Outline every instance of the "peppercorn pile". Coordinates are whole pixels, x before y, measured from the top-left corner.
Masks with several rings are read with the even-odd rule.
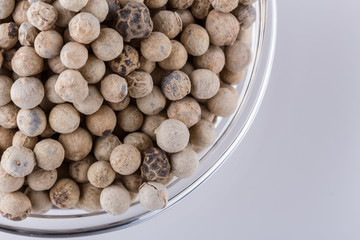
[[[138,196],[141,204],[149,211],[164,208],[169,200],[166,186],[174,177],[187,178],[195,172],[199,164],[197,153],[212,145],[216,137],[215,117],[228,117],[236,110],[238,99],[237,92],[232,85],[240,83],[251,60],[252,55],[249,45],[251,38],[251,26],[257,17],[253,4],[255,0],[39,0],[0,0],[0,151],[1,155],[0,174],[0,214],[11,220],[23,220],[32,213],[44,214],[54,206],[58,208],[78,208],[90,212],[104,210],[108,213],[118,215],[124,213]]]

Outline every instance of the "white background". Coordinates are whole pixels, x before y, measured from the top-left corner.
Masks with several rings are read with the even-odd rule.
[[[277,50],[272,76],[262,107],[249,133],[234,154],[218,172],[188,197],[160,216],[147,222],[125,230],[87,238],[86,239],[169,239],[175,240],[194,239],[298,240],[334,240],[360,240],[360,91],[360,16],[359,12],[360,2],[353,0],[342,1],[336,0],[278,0],[279,24]],[[15,237],[0,233],[0,239],[16,239]]]

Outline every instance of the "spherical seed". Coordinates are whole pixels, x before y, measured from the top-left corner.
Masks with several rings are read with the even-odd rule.
[[[55,131],[59,133],[70,133],[74,131],[79,127],[80,123],[80,115],[78,111],[70,104],[66,103],[62,104],[60,104],[55,106],[51,111],[49,115],[49,123],[51,128]]]
[[[6,193],[11,192],[17,191],[18,190],[23,186],[24,182],[24,177],[14,177],[5,171],[3,167],[0,164],[0,192]]]
[[[9,103],[10,103],[11,99],[10,92],[11,87],[13,83],[12,79],[9,77],[4,75],[0,75],[0,106],[4,106]]]
[[[176,119],[181,121],[189,128],[196,124],[201,118],[201,109],[199,104],[194,98],[190,97],[186,97],[182,99],[172,102],[169,106],[167,110],[167,114],[170,119]]]
[[[18,112],[17,119],[17,123],[19,130],[28,136],[33,137],[38,136],[43,133],[46,127],[47,121],[46,116],[44,112],[41,108],[37,107],[36,108],[30,109],[22,109]]]
[[[34,148],[34,152],[36,157],[37,165],[41,168],[45,170],[54,170],[59,167],[60,167],[64,160],[65,156],[65,150],[61,143],[55,140],[51,139],[44,139],[37,143]]]
[[[17,131],[14,136],[12,140],[12,145],[15,146],[19,146],[28,148],[32,150],[33,150],[35,146],[38,141],[38,138],[36,137],[30,137],[26,135],[20,131]]]
[[[188,147],[186,148],[180,152],[173,154],[170,155],[170,162],[172,167],[172,171],[176,177],[181,178],[185,178],[189,177],[195,173],[199,165],[199,161],[197,153],[192,149],[192,148]]]
[[[78,12],[87,5],[88,1],[89,0],[59,0],[61,5],[63,6],[63,8],[67,9],[74,12]]]
[[[169,75],[164,78],[161,83],[161,88],[166,98],[173,101],[182,99],[183,98],[190,93],[191,89],[191,83],[190,79],[184,72],[177,70],[175,71],[174,71]]]
[[[154,182],[148,182],[142,184],[139,191],[139,197],[141,205],[147,209],[148,210],[156,210],[165,208],[167,204],[168,200],[168,194],[166,186],[160,183]]]
[[[212,98],[208,101],[207,105],[210,112],[218,116],[225,117],[227,117],[234,113],[236,109],[238,101],[238,95],[233,93],[230,89],[226,88],[220,88],[218,93]]]
[[[185,124],[178,120],[174,119],[169,119],[164,121],[160,124],[160,126],[155,130],[157,145],[163,150],[169,153],[173,153],[178,152],[184,149],[187,145],[189,141],[190,134],[188,129]]]
[[[117,146],[112,152],[110,158],[110,163],[113,169],[118,173],[122,175],[128,175],[134,173],[139,167],[141,163],[141,156],[140,152],[135,146],[128,144],[124,144]]]
[[[57,82],[56,80],[55,89],[56,92],[63,100],[75,103],[82,102],[88,97],[89,91],[88,83],[87,82],[83,77],[79,71],[69,69],[64,71],[59,75]]]
[[[19,107],[25,109],[30,109],[35,107],[39,105],[43,99],[44,97],[44,88],[40,80],[36,78],[32,77],[23,77],[15,81],[11,88],[11,92],[10,93],[12,101]]]
[[[162,111],[165,107],[166,103],[166,99],[160,88],[156,86],[154,86],[151,92],[151,93],[144,97],[136,99],[136,104],[140,111],[147,115],[153,115],[157,114]]]
[[[121,185],[117,184],[113,184],[102,191],[100,197],[100,203],[103,209],[108,213],[112,215],[120,215],[124,213],[129,209],[131,201],[131,197],[129,192]]]
[[[102,28],[99,36],[96,40],[91,43],[91,47],[96,57],[104,61],[110,61],[114,59],[119,56],[122,52],[124,46],[122,37],[118,32],[111,28]]]
[[[118,120],[118,124],[120,128],[127,132],[132,132],[136,131],[141,128],[143,121],[143,115],[139,109],[133,105],[129,105],[127,108],[119,112],[117,116]]]
[[[128,92],[130,96],[130,97],[137,98],[144,97],[151,93],[153,86],[153,81],[151,76],[149,73],[141,71],[135,71],[126,77],[126,79],[128,83]]]
[[[218,92],[220,85],[220,81],[217,75],[211,71],[206,69],[198,69],[194,71],[189,75],[192,84],[191,87],[191,93],[195,98],[200,99],[209,99],[214,96]]]
[[[116,173],[115,172],[111,167],[110,163],[107,161],[97,161],[90,166],[88,170],[87,176],[90,183],[94,186],[100,188],[104,188],[110,185],[111,185],[115,178]]]
[[[80,197],[76,207],[86,211],[89,212],[93,212],[100,211],[102,208],[100,202],[100,196],[102,191],[103,190],[94,186],[89,183],[85,183],[80,185]]]
[[[200,56],[194,57],[194,63],[197,68],[206,69],[210,70],[213,72],[217,74],[221,72],[225,65],[225,55],[223,51],[220,47],[212,45],[211,45],[208,50],[204,54]]]
[[[15,0],[0,0],[0,19],[5,19],[9,16],[10,16],[13,11],[15,7]]]
[[[17,115],[20,109],[15,105],[12,103],[7,104],[7,105],[0,107],[0,124],[3,128],[12,129],[17,128]]]
[[[9,174],[14,177],[24,177],[28,175],[32,172],[34,167],[36,163],[35,160],[35,156],[33,152],[29,149],[24,147],[15,146],[11,146],[4,152],[1,158],[1,164],[5,171]]]
[[[87,183],[88,181],[87,174],[88,170],[90,167],[96,160],[92,155],[89,155],[82,160],[80,161],[70,163],[69,168],[69,173],[70,175],[76,182],[81,183]]]
[[[107,76],[101,81],[101,85],[100,89],[102,94],[107,101],[117,103],[122,101],[127,96],[128,90],[127,81],[122,77],[116,74],[111,74]]]
[[[136,49],[128,45],[125,45],[121,54],[114,59],[109,62],[108,64],[111,70],[120,75],[124,77],[128,75],[134,71],[139,68],[140,63],[139,62],[139,55]]]
[[[78,128],[78,129],[71,133],[67,134],[61,134],[59,138],[59,141],[63,146],[65,150],[65,157],[70,160],[75,161],[79,161],[85,158],[91,151],[93,142],[92,143],[92,138],[89,132],[86,130],[82,128]]]
[[[41,73],[43,70],[43,64],[44,66],[43,59],[39,56],[37,55],[34,48],[26,46],[19,48],[16,52],[14,56],[11,60],[11,65],[14,72],[18,75],[24,77],[32,76]]]
[[[92,134],[96,136],[106,136],[113,132],[116,126],[117,120],[115,112],[109,107],[105,105],[103,105],[98,111],[91,115],[86,116],[85,122],[87,127]]]
[[[107,15],[109,11],[109,6],[106,0],[88,0],[88,1],[87,5],[83,8],[80,10],[83,12],[87,12],[92,14],[100,21],[98,22],[103,22],[106,18]]]
[[[207,32],[204,28],[199,25],[195,24],[189,24],[183,31],[181,37],[181,41],[190,55],[197,56],[203,55],[207,50],[209,46],[210,42],[209,36]]]
[[[58,16],[58,13],[55,7],[49,4],[39,1],[32,4],[31,5],[27,12],[27,18],[30,23],[41,31],[48,30],[52,28],[55,24],[57,20]]]
[[[141,52],[143,56],[147,59],[151,61],[158,62],[162,61],[170,56],[172,48],[172,46],[171,42],[167,36],[163,33],[159,32],[152,32],[149,37],[141,41]]]
[[[0,212],[2,216],[9,219],[10,220],[16,221],[20,221],[26,218],[30,215],[32,206],[30,201],[28,197],[23,193],[18,191],[18,192],[7,193],[7,194],[2,197],[0,207]]]
[[[51,201],[56,207],[61,208],[71,208],[75,206],[79,199],[80,195],[80,190],[78,186],[73,180],[65,178],[64,178],[57,181],[50,191],[50,197]]]
[[[82,12],[73,17],[71,21],[69,23],[69,32],[72,38],[78,42],[84,44],[89,44],[99,37],[100,33],[100,23],[98,19],[93,15],[89,13],[85,12]]]
[[[32,206],[31,213],[38,214],[44,214],[51,210],[51,209],[53,206],[50,199],[48,192],[44,191],[35,191],[28,187],[25,192],[25,194],[29,199],[31,203]]]
[[[55,183],[57,179],[57,171],[55,170],[51,170],[37,169],[30,174],[26,177],[26,181],[29,187],[34,190],[36,191],[40,191],[49,190]]]
[[[14,47],[18,40],[18,28],[14,22],[9,22],[11,23],[6,23],[0,24],[0,48],[6,49],[10,49],[13,47]]]
[[[88,51],[85,46],[79,43],[75,42],[69,42],[64,45],[61,50],[60,55],[61,62],[63,63],[65,67],[72,69],[79,69],[83,67],[86,63],[88,59]]]
[[[36,52],[40,57],[50,59],[48,58],[53,58],[59,55],[61,50],[63,46],[63,39],[62,37],[57,31],[53,30],[46,30],[48,31],[43,31],[39,33],[35,39],[34,46]]]
[[[184,46],[179,42],[175,40],[171,40],[172,48],[170,55],[165,59],[163,61],[159,62],[159,66],[165,70],[171,71],[180,69],[186,64],[188,57],[188,56],[187,52]]]

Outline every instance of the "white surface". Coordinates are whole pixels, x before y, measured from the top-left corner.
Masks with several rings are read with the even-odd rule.
[[[93,237],[85,239],[170,239],[175,240],[196,239],[297,240],[309,239],[350,240],[360,238],[360,126],[360,79],[360,33],[357,24],[360,19],[358,11],[360,5],[358,1],[350,0],[344,2],[332,0],[300,1],[278,0],[279,26],[277,52],[273,72],[267,93],[259,113],[251,129],[242,144],[222,168],[204,184],[184,200],[162,215],[143,224],[121,231]],[[0,233],[0,239],[18,239],[11,236]]]

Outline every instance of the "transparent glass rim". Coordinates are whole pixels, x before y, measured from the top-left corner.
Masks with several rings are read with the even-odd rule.
[[[228,158],[243,139],[250,127],[259,109],[267,88],[271,72],[275,52],[277,25],[277,15],[276,0],[259,0],[260,8],[259,6],[260,24],[256,46],[257,51],[254,55],[253,66],[248,75],[249,80],[247,85],[242,87],[244,96],[238,105],[238,109],[233,118],[229,119],[228,124],[215,144],[205,154],[201,159],[208,158],[213,154],[216,158],[216,161],[211,161],[209,166],[194,179],[187,183],[185,188],[176,192],[170,198],[166,208],[156,211],[145,211],[135,216],[131,216],[125,219],[105,224],[88,227],[81,227],[67,230],[59,229],[35,229],[9,224],[0,224],[0,231],[19,235],[37,237],[55,237],[53,238],[84,236],[104,233],[106,232],[115,231],[135,225],[150,219],[162,213],[177,203],[193,191],[214,173]],[[57,215],[32,215],[32,217],[42,220],[58,219],[66,222],[66,218],[77,218],[101,215],[105,212],[99,212],[97,213],[78,214],[66,216]],[[221,142],[225,136],[228,140],[229,144],[225,146]],[[168,186],[169,189],[180,181],[176,180]],[[132,206],[138,205],[138,203],[134,203]]]

